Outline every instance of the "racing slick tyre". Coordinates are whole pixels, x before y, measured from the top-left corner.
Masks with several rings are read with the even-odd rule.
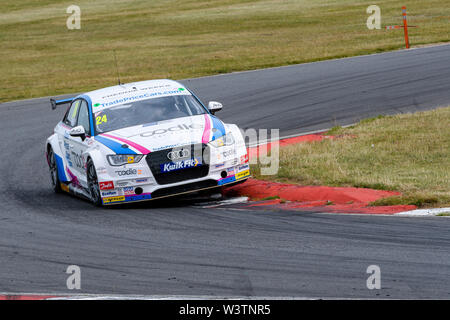
[[[61,187],[61,183],[58,176],[57,164],[56,160],[55,155],[51,147],[50,147],[48,151],[47,157],[49,168],[51,179],[52,188],[55,193],[61,193],[62,191]]]
[[[86,169],[87,171],[87,177],[88,189],[91,197],[91,201],[97,206],[102,206],[102,200],[100,195],[100,191],[95,167],[91,159],[89,159],[87,163]]]

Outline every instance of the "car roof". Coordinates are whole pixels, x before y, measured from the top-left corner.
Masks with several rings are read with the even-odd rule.
[[[122,104],[129,102],[147,99],[154,97],[168,96],[173,95],[189,95],[190,93],[184,85],[176,81],[167,79],[159,79],[157,80],[151,80],[128,83],[104,88],[88,92],[82,95],[89,97],[94,107],[98,110],[109,106]]]

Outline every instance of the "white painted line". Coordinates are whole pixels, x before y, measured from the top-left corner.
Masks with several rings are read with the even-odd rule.
[[[222,206],[227,205],[240,203],[244,203],[248,202],[248,197],[242,196],[244,197],[236,197],[225,200],[212,202],[208,202],[198,205],[196,205],[194,206],[198,206],[202,208],[213,208]]]
[[[434,208],[430,209],[420,209],[396,213],[395,215],[404,216],[435,216],[442,213],[449,213],[450,215],[450,208]]]
[[[0,295],[9,296],[43,296],[41,297],[47,296],[52,297],[43,299],[44,300],[308,300],[321,299],[319,298],[298,297],[290,296],[230,296],[195,295],[136,295],[114,294],[84,294],[62,293],[0,293]]]
[[[134,295],[80,295],[76,296],[71,296],[55,298],[50,298],[45,300],[203,300],[201,301],[208,300],[317,300],[322,298],[294,297],[282,297],[260,296],[193,296],[168,296]]]

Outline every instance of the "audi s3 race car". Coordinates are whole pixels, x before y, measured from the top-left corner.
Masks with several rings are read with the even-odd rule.
[[[222,109],[221,103],[211,101],[207,107],[188,89],[183,85],[173,80],[151,80],[114,86],[89,92],[70,99],[58,100],[50,99],[53,110],[59,105],[70,104],[61,122],[56,125],[54,132],[46,141],[45,152],[50,171],[52,187],[55,192],[68,192],[88,199],[98,206],[142,201],[220,187],[245,181],[250,175],[247,151],[242,134],[236,125],[224,123],[213,114]]]

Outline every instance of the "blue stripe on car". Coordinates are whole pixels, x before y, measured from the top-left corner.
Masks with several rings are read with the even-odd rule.
[[[67,98],[69,99],[56,100],[55,103],[58,104],[63,104],[72,102],[74,99],[75,98]]]
[[[101,143],[110,149],[117,154],[138,154],[129,148],[124,148],[122,147],[123,143],[119,143],[113,140],[104,137],[99,135],[98,135],[94,137],[95,140]]]
[[[62,158],[55,153],[54,155],[55,157],[57,169],[58,175],[58,177],[61,182],[65,182],[69,181],[66,176],[64,168],[64,166]]]
[[[229,183],[236,181],[236,179],[234,175],[220,180],[218,181],[218,185],[221,185]]]
[[[213,136],[212,140],[214,140],[221,137],[225,135],[226,132],[223,123],[219,119],[212,115],[210,115],[210,117],[212,120],[212,127],[217,130],[213,130]]]
[[[75,98],[80,98],[86,100],[87,104],[88,102],[89,118],[90,122],[91,134],[93,137],[95,134],[95,129],[93,119],[92,105],[92,101],[90,97],[87,95],[81,95]]]
[[[133,201],[148,200],[152,198],[151,195],[152,194],[144,194],[140,195],[133,195],[125,196],[125,201],[128,202]]]

